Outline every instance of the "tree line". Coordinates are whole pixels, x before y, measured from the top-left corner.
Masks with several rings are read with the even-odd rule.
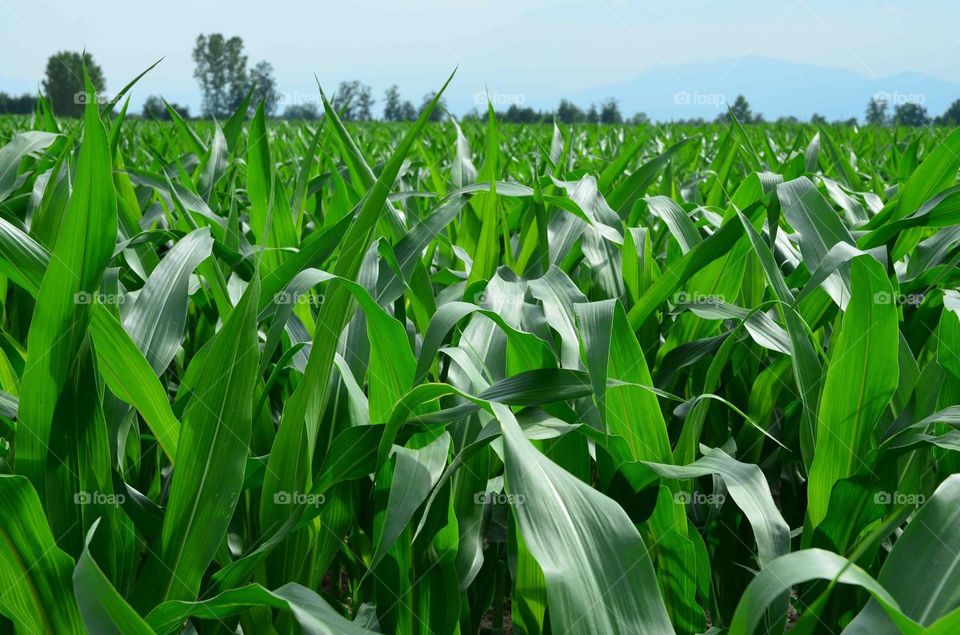
[[[279,92],[271,63],[263,60],[249,67],[242,38],[215,33],[198,35],[193,49],[194,73],[202,95],[201,117],[227,119],[250,94],[252,104],[262,103],[267,116],[295,120],[315,120],[323,114],[317,98],[297,99]],[[107,89],[103,71],[89,52],[60,51],[48,58],[42,92],[58,116],[81,116],[84,107],[83,68],[84,64],[98,95]],[[496,113],[499,120],[509,123],[533,123],[556,120],[563,123],[642,124],[651,121],[641,112],[625,118],[615,97],[584,109],[564,98],[554,111],[541,111],[515,102]],[[917,99],[905,99],[891,106],[889,96],[877,95],[869,100],[865,114],[865,123],[875,126],[895,125],[917,127],[929,125],[960,126],[960,99],[954,101],[942,115],[933,118]],[[368,121],[378,119],[374,112],[375,100],[371,87],[357,80],[340,82],[331,98],[331,104],[345,121]],[[380,120],[397,122],[415,120],[434,96],[434,92],[424,95],[417,105],[402,96],[395,83],[384,91]],[[141,113],[143,118],[169,120],[175,116],[190,118],[188,106],[168,102],[158,95],[151,95],[145,100]],[[37,94],[11,95],[0,91],[0,114],[30,114],[36,110]],[[762,114],[754,114],[746,98],[739,94],[728,108],[741,124],[757,124],[766,122]],[[447,116],[446,103],[442,100],[430,118],[439,121]],[[475,107],[463,120],[482,119],[486,115]],[[708,123],[703,117],[673,121],[697,125]],[[827,119],[815,113],[810,120],[813,124],[826,124]],[[778,123],[799,123],[796,117],[779,117]],[[721,112],[714,121],[725,122],[729,113]],[[835,124],[856,125],[858,121],[852,118]]]

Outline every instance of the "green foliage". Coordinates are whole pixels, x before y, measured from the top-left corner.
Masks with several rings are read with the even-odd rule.
[[[865,120],[868,125],[884,125],[889,122],[888,109],[888,101],[883,97],[872,97],[868,103]]]
[[[250,69],[249,83],[253,88],[253,99],[254,103],[263,103],[265,112],[269,116],[273,116],[276,112],[280,98],[273,72],[273,68],[271,64],[265,61],[259,62]]]
[[[958,505],[960,501],[960,129],[760,122],[743,99],[718,123],[625,126],[614,102],[586,112],[564,101],[556,120],[517,103],[501,117],[489,102],[483,120],[442,121],[442,88],[417,113],[394,86],[386,92],[385,123],[370,122],[370,89],[347,83],[318,111],[285,111],[307,121],[268,120],[269,105],[252,95],[241,47],[211,35],[199,49],[216,89],[205,104],[219,121],[190,121],[172,104],[150,97],[143,119],[130,120],[89,99],[79,120],[52,117],[43,99],[32,116],[0,117],[0,630],[30,633],[652,633],[753,632],[952,633],[960,626]]]
[[[96,101],[106,86],[102,69],[94,60],[92,54],[88,52],[79,53],[71,51],[61,51],[48,58],[43,84],[44,94],[57,115],[65,117],[78,117],[82,115],[87,100]],[[84,86],[84,66],[94,88],[94,92],[88,93]]]
[[[960,98],[952,103],[944,113],[937,120],[938,125],[952,126],[956,126],[960,125]]]
[[[195,66],[194,77],[198,81],[203,97],[203,104],[202,108],[204,115],[220,118],[226,118],[234,111],[247,91],[247,74],[246,70],[247,58],[243,51],[243,40],[236,36],[227,39],[221,34],[215,33],[208,35],[201,34],[197,37],[193,52]]]
[[[0,92],[0,114],[7,114],[18,115],[31,114],[36,108],[37,100],[35,96],[27,93],[18,96],[9,94],[4,92]]]
[[[374,102],[369,86],[359,81],[354,80],[341,82],[338,87],[332,102],[335,109],[344,121],[369,121],[373,119],[373,113],[372,109]]]
[[[919,127],[929,125],[930,121],[926,108],[920,104],[912,102],[906,102],[896,106],[893,118],[896,124],[903,126],[914,127]]]
[[[265,61],[259,62],[250,69],[247,68],[248,57],[244,52],[244,43],[240,37],[234,36],[227,39],[221,34],[215,33],[208,35],[202,34],[197,37],[192,55],[195,64],[194,77],[198,81],[203,97],[202,114],[206,116],[225,120],[233,114],[253,90],[256,97],[255,103],[263,102],[268,114],[273,114],[276,110],[279,98],[271,64]]]
[[[389,87],[385,92],[384,99],[383,120],[396,122],[399,121],[413,121],[416,117],[416,111],[412,103],[408,100],[402,100],[398,86],[395,84]]]

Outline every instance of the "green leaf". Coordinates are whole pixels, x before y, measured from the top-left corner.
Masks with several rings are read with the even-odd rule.
[[[150,608],[167,599],[192,600],[197,597],[202,577],[224,539],[240,494],[252,424],[252,400],[259,360],[256,321],[256,304],[259,297],[259,282],[255,278],[203,357],[197,358],[202,365],[199,371],[199,388],[192,396],[185,412],[179,440],[179,450],[157,554],[150,560],[144,573],[152,583],[139,586],[134,596],[137,606]]]
[[[507,492],[515,497],[512,507],[525,543],[543,570],[546,581],[551,627],[558,632],[587,632],[592,633],[641,632],[674,633],[667,615],[647,548],[633,524],[619,505],[551,462],[527,440],[509,409],[495,403],[494,409],[503,431]]]
[[[844,584],[856,585],[867,590],[895,622],[904,634],[920,633],[921,629],[917,624],[902,614],[896,600],[875,580],[861,568],[839,555],[819,549],[807,549],[782,556],[771,563],[752,580],[738,603],[729,631],[730,635],[749,635],[753,633],[770,603],[794,585],[816,579],[831,580]]]
[[[0,583],[4,591],[0,594],[0,613],[12,620],[19,631],[33,633],[49,632],[66,633],[83,633],[83,624],[73,597],[70,577],[74,561],[57,547],[36,493],[27,479],[21,476],[0,475],[0,506],[4,510],[0,517]]]
[[[116,200],[112,178],[110,151],[106,133],[93,99],[87,101],[84,118],[84,134],[77,164],[74,186],[53,253],[41,284],[27,342],[29,360],[23,376],[17,454],[18,471],[30,478],[43,501],[46,484],[49,442],[54,411],[73,359],[78,352],[86,332],[90,309],[90,299],[97,289],[104,271],[112,255],[117,234]],[[93,94],[93,88],[88,76],[85,80],[87,93]]]
[[[90,633],[124,635],[151,635],[155,633],[117,591],[90,554],[89,546],[99,523],[99,519],[91,527],[87,534],[83,551],[73,572],[73,589],[84,623]]]
[[[872,446],[871,437],[878,419],[889,403],[897,387],[898,377],[898,322],[892,287],[881,265],[870,256],[861,256],[851,262],[851,295],[838,332],[834,334],[819,410],[816,451],[811,469],[808,490],[808,516],[813,528],[825,517],[833,485],[839,480],[853,475],[863,467],[863,458]]]

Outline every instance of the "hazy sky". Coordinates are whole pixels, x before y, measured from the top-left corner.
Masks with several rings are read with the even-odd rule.
[[[529,105],[552,105],[558,97],[592,87],[626,81],[653,67],[756,55],[850,69],[871,77],[913,70],[960,83],[960,3],[955,0],[886,1],[882,0],[672,0],[657,2],[614,0],[417,0],[309,2],[282,0],[165,0],[161,2],[30,0],[0,0],[0,91],[32,91],[42,78],[47,56],[58,50],[87,48],[105,70],[108,92],[119,88],[160,56],[166,59],[135,88],[133,104],[136,109],[148,94],[160,93],[197,111],[201,99],[192,72],[191,50],[197,34],[215,32],[243,37],[251,65],[262,59],[273,64],[279,88],[293,99],[312,99],[316,94],[313,73],[331,91],[340,80],[356,78],[371,84],[378,99],[388,84],[398,83],[404,96],[418,102],[425,91],[438,87],[456,65],[460,68],[450,94],[452,104],[472,103],[473,95],[487,86],[491,92],[523,95]]]

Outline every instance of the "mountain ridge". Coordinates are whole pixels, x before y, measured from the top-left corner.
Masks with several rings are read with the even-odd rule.
[[[741,94],[747,98],[755,114],[761,113],[768,119],[791,115],[805,120],[816,113],[832,120],[856,117],[862,121],[869,99],[874,96],[886,96],[892,113],[894,105],[912,101],[926,108],[931,116],[939,115],[955,100],[960,98],[960,85],[925,73],[907,71],[883,77],[872,77],[847,69],[758,56],[748,56],[740,59],[729,58],[714,61],[655,67],[626,82],[604,85],[558,96],[585,107],[611,97],[616,98],[625,117],[641,111],[657,121],[698,118],[710,119],[726,111],[726,104]]]

